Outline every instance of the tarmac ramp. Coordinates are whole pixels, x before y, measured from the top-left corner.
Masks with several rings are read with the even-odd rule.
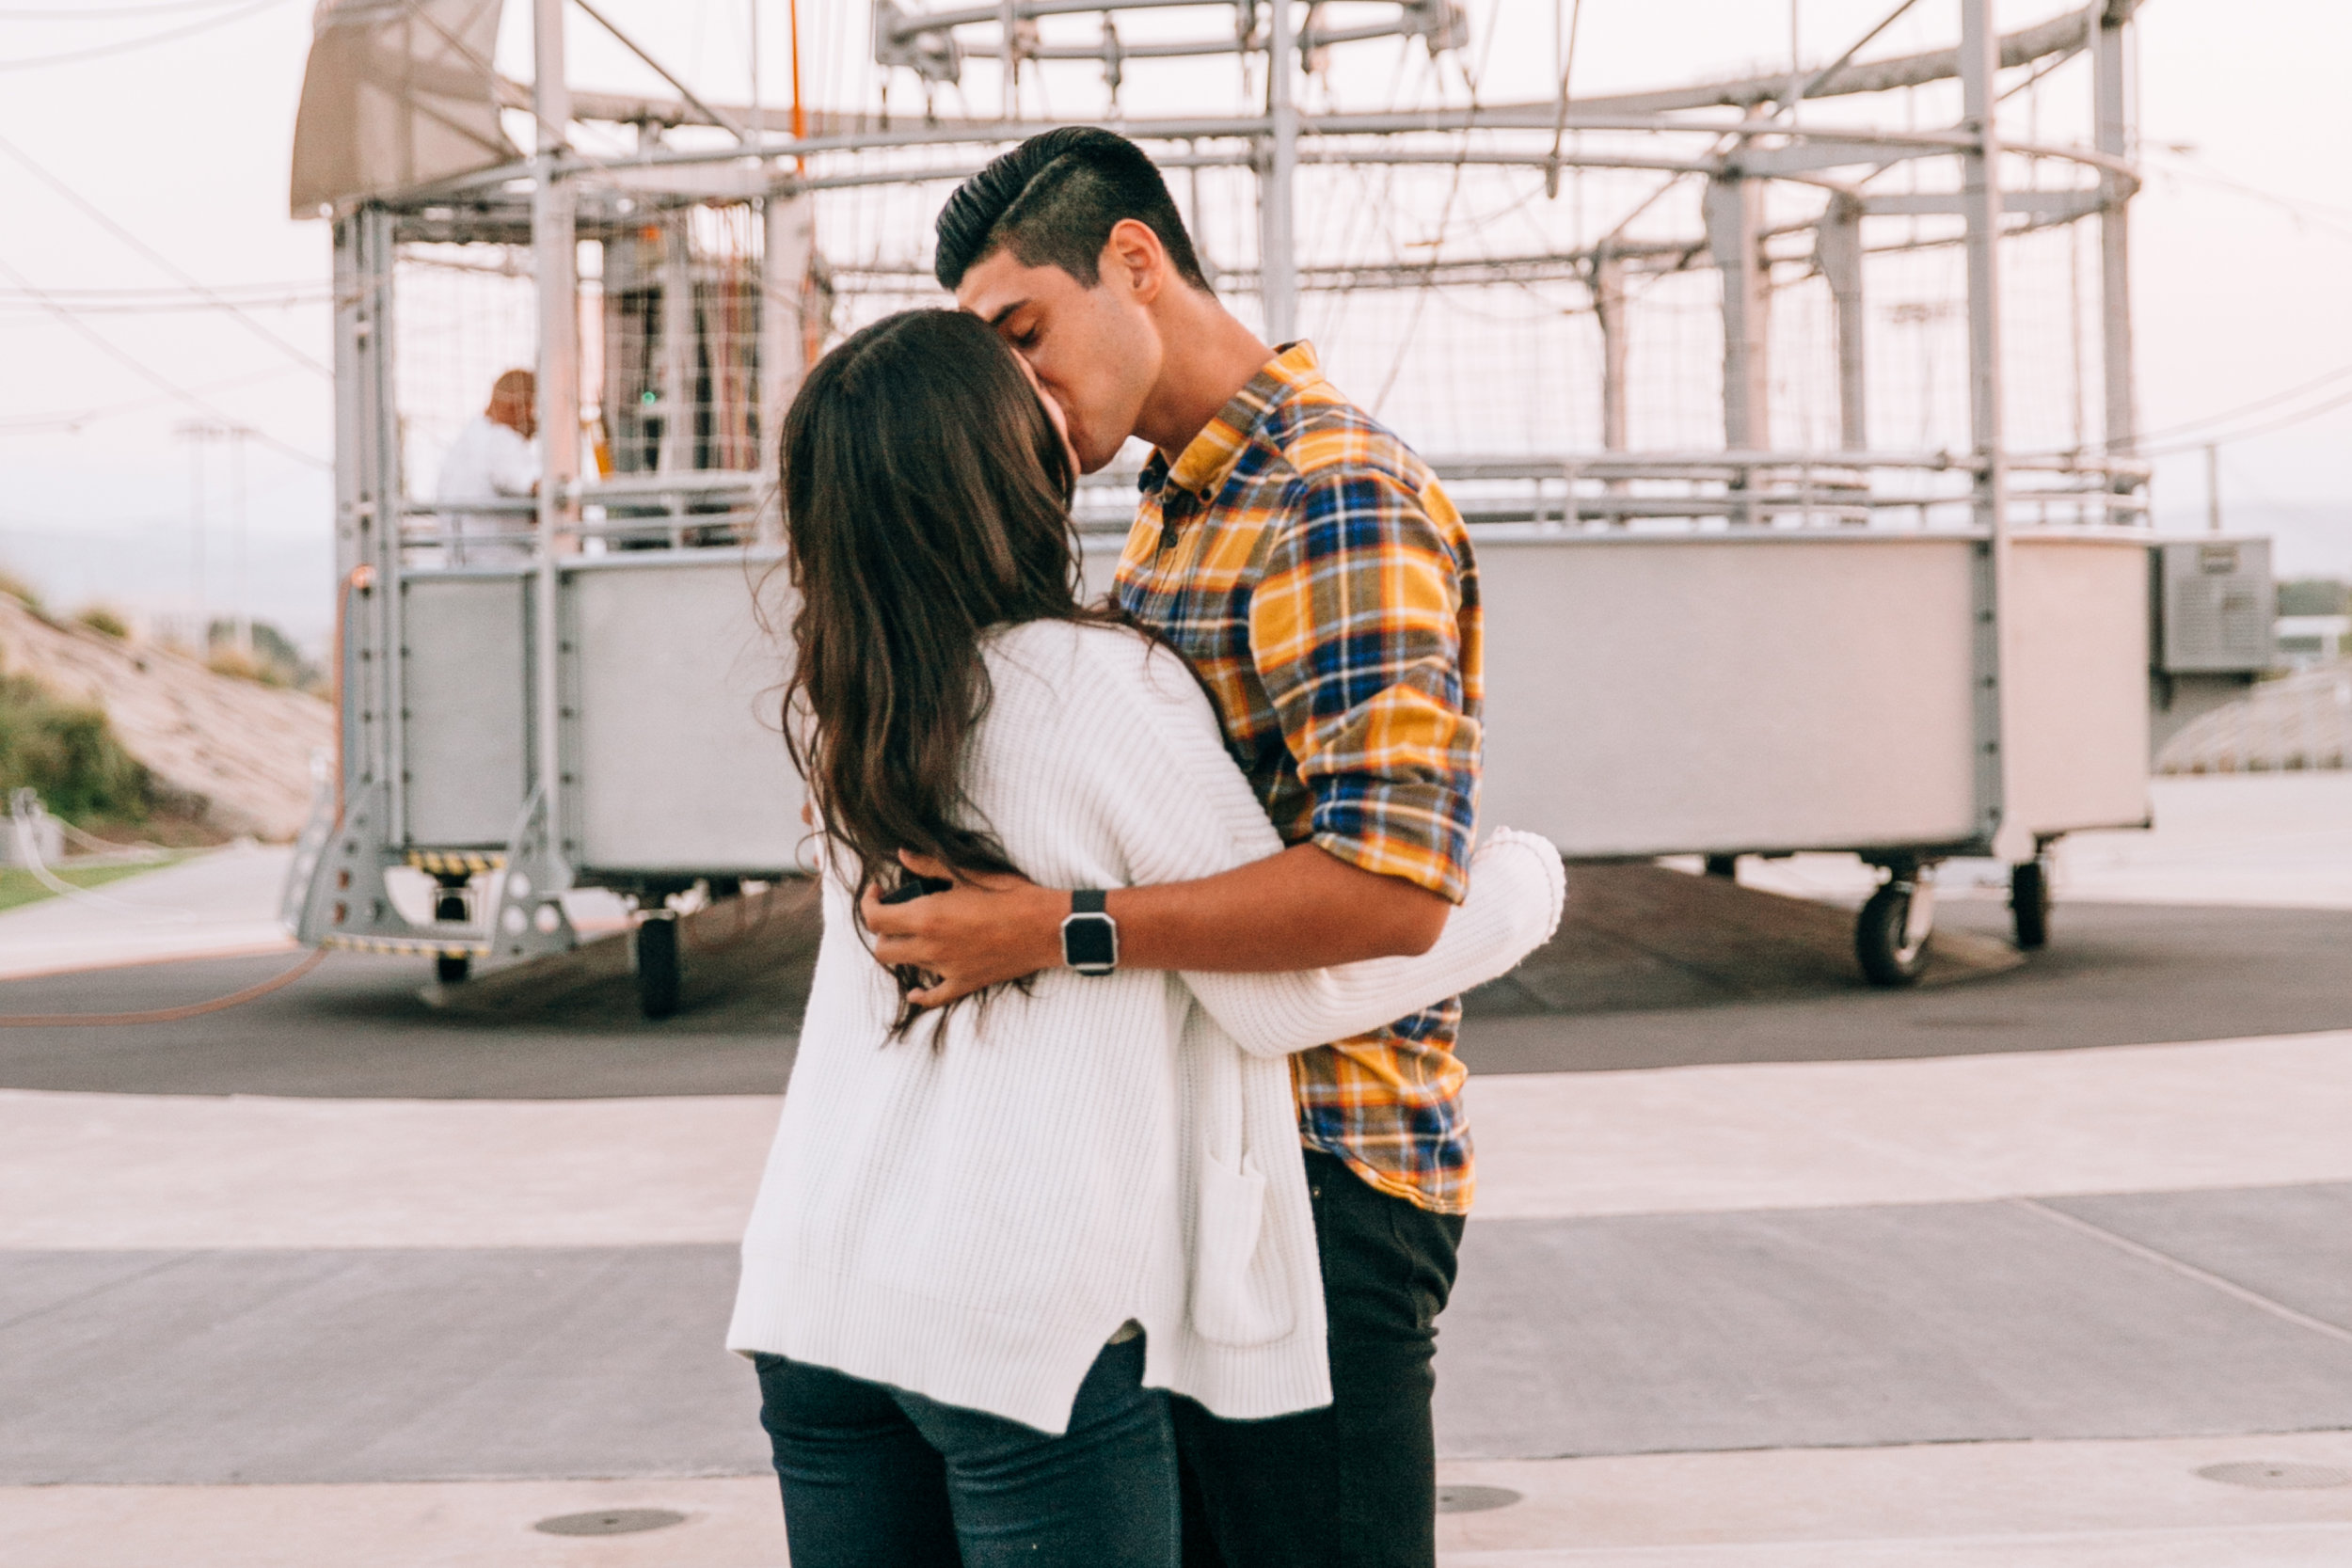
[[[1574,1016],[1700,1006],[1722,1002],[1837,994],[1866,986],[1853,954],[1853,916],[1850,911],[1644,863],[1571,866],[1566,907],[1558,935],[1510,975],[1473,992],[1467,1005],[1473,1016]],[[807,994],[821,919],[812,884],[795,882],[719,903],[683,918],[684,1013],[797,1021]],[[437,1009],[486,1022],[551,1022],[611,1015],[635,1006],[628,935],[614,932],[569,952],[427,991]],[[2024,957],[2005,942],[1965,930],[1940,930],[1931,941],[1923,986],[1948,984],[2015,969]]]

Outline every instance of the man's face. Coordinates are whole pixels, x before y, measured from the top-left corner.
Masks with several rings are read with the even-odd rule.
[[[1058,405],[1082,470],[1089,473],[1107,466],[1135,429],[1139,412],[1161,370],[1162,344],[1134,269],[1119,262],[1119,235],[1105,248],[1099,282],[1090,289],[1056,265],[1026,267],[1009,246],[1001,248],[967,271],[956,293],[961,308],[989,323],[1027,364],[1049,401]]]

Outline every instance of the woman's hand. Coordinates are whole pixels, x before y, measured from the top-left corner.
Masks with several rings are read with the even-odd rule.
[[[1019,979],[1061,963],[1060,924],[1069,908],[1069,894],[1038,886],[1014,874],[962,874],[931,858],[900,850],[899,861],[912,873],[955,883],[947,891],[894,904],[882,903],[879,890],[869,888],[860,904],[863,920],[873,938],[875,957],[886,966],[914,968],[934,978],[929,988],[909,993],[909,1000],[924,1007],[938,1006],[988,986]]]

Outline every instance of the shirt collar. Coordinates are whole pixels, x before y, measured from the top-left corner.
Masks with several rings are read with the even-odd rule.
[[[1217,492],[1272,410],[1298,389],[1321,379],[1319,362],[1311,343],[1303,340],[1282,347],[1170,463],[1156,451],[1146,466],[1142,482],[1147,488],[1168,485],[1205,499]]]

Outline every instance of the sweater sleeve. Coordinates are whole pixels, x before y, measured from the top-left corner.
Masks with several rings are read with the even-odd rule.
[[[1362,1033],[1505,974],[1556,931],[1565,902],[1565,874],[1559,853],[1537,835],[1498,828],[1471,858],[1467,897],[1451,911],[1439,941],[1425,954],[1368,960],[1323,969],[1252,974],[1185,972],[1184,979],[1205,1008],[1244,1049],[1260,1055],[1285,1054]]]
[[[1556,930],[1565,898],[1565,876],[1557,851],[1538,836],[1502,829],[1471,860],[1469,895],[1452,911],[1438,942],[1428,953],[1323,969],[1264,974],[1183,974],[1200,1005],[1246,1049],[1259,1055],[1286,1054],[1376,1027],[1504,974]],[[1140,682],[1119,680],[1121,701],[1101,709],[1104,722],[1094,733],[1103,753],[1120,758],[1120,780],[1109,810],[1135,884],[1147,885],[1203,878],[1280,852],[1282,842],[1224,746],[1203,696],[1178,671],[1173,656],[1162,651],[1139,657]]]

